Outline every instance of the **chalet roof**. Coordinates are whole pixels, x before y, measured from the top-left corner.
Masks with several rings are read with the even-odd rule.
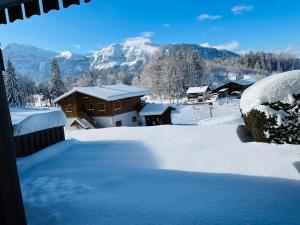
[[[142,96],[147,95],[149,94],[149,90],[143,88],[139,88],[131,86],[119,84],[117,85],[111,85],[95,87],[77,87],[61,96],[54,100],[54,104],[59,102],[63,99],[75,93],[79,93],[87,95],[108,101],[112,101],[119,100],[127,98]]]
[[[205,93],[205,92],[209,91],[210,87],[208,86],[202,86],[198,87],[191,87],[188,89],[186,93],[189,94]]]
[[[227,87],[227,85],[232,83],[237,84],[243,86],[249,86],[255,83],[257,81],[249,80],[231,80],[219,86],[213,90],[214,92],[219,91],[222,89],[225,89],[223,88]]]
[[[148,105],[147,103],[141,111],[140,111],[139,115],[142,116],[160,115],[162,115],[165,111],[171,107],[170,105],[162,104],[148,103]]]
[[[233,82],[231,83],[236,83],[242,85],[250,85],[255,83],[255,81],[251,80],[232,80],[227,83]]]

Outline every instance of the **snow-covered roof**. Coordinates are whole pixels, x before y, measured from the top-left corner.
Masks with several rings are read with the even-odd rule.
[[[159,115],[161,115],[171,106],[164,104],[149,103],[145,105],[144,108],[140,111],[139,115],[142,116]]]
[[[84,119],[77,118],[75,119],[71,122],[71,126],[74,122],[77,122],[81,127],[85,129],[89,129],[93,127],[92,126],[89,122]]]
[[[95,87],[77,87],[61,96],[54,100],[54,103],[57,103],[63,99],[75,93],[80,93],[84,94],[101,99],[108,101],[112,101],[133,97],[148,95],[150,93],[148,89],[141,88],[120,84],[117,85],[111,85]]]
[[[209,86],[202,86],[198,87],[190,87],[187,91],[186,93],[188,94],[192,94],[203,93],[207,92],[209,88]]]
[[[65,126],[66,122],[66,118],[64,113],[60,110],[52,108],[40,108],[42,109],[34,108],[23,109],[15,108],[11,108],[11,115],[14,133],[14,136],[18,136],[25,135],[31,133],[48,129],[58,127]]]
[[[218,91],[220,92],[224,92],[228,90],[230,88],[224,88],[220,90]]]
[[[249,80],[232,80],[227,83],[230,83],[231,82],[242,85],[250,85],[255,83],[257,81]]]
[[[293,71],[272,75],[258,82],[247,89],[245,91],[242,96],[240,105],[241,109],[244,114],[249,113],[253,109],[259,108],[261,104],[267,103],[271,103],[279,101],[292,104],[294,100],[293,95],[300,94],[300,70]]]

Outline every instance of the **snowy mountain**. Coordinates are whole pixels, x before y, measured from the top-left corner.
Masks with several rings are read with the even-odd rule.
[[[11,44],[7,45],[3,52],[5,63],[7,63],[7,60],[10,60],[17,71],[20,75],[25,75],[36,80],[40,80],[42,77],[42,73],[40,72],[44,69],[42,69],[47,61],[56,54],[55,53],[55,52],[45,50],[31,46],[27,45],[15,44]]]
[[[129,68],[132,70],[137,70],[152,58],[156,54],[162,49],[157,45],[155,45],[148,43],[142,38],[132,38],[127,40],[122,44],[113,44],[95,53],[92,58],[91,68],[97,70],[125,67]]]
[[[62,74],[66,77],[80,75],[89,70],[118,70],[123,69],[129,71],[138,71],[157,53],[166,49],[171,49],[176,52],[182,45],[169,45],[161,46],[149,43],[143,38],[130,38],[121,44],[112,44],[90,55],[79,54],[67,51],[63,52],[57,52],[45,50],[30,45],[16,44],[9,44],[4,50],[4,57],[5,61],[10,60],[16,69],[19,75],[27,76],[37,81],[48,79],[50,75],[50,67],[52,58],[56,58],[59,63]],[[212,48],[205,48],[198,45],[187,45],[190,47],[197,50],[202,57],[206,59],[213,58],[219,58],[238,57],[238,55],[232,52],[224,50],[219,50]]]
[[[50,72],[50,67],[52,59],[56,58],[60,65],[61,71],[64,76],[72,76],[81,74],[88,70],[90,65],[90,58],[86,56],[69,52],[57,52],[45,50],[32,46],[28,45],[18,44],[10,44],[6,46],[3,52],[5,61],[10,60],[13,64],[17,71],[19,75],[27,76],[35,80],[43,80],[49,78]]]
[[[233,52],[226,50],[219,50],[215,48],[202,47],[202,46],[194,44],[172,44],[174,45],[169,45],[163,46],[163,50],[168,50],[175,51],[175,52],[179,51],[182,46],[184,45],[193,50],[194,50],[198,51],[200,56],[205,59],[222,58],[226,58],[239,57],[239,55]]]
[[[57,60],[60,66],[63,75],[68,77],[73,76],[80,75],[84,73],[89,70],[90,64],[90,57],[80,54],[73,53],[73,52],[66,51],[64,52],[60,52],[58,53],[54,56]],[[48,78],[50,76],[51,60],[48,60],[45,65],[44,70],[41,72],[44,74],[44,78]]]

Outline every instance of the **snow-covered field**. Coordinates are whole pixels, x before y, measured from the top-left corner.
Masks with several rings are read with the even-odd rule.
[[[157,127],[113,128],[97,130],[71,131],[67,133],[68,141],[59,144],[18,162],[22,188],[29,225],[118,225],[123,224],[171,225],[225,224],[237,225],[246,224],[300,224],[300,175],[293,164],[300,161],[300,147],[295,145],[275,145],[255,143],[241,143],[236,133],[237,126],[240,122],[232,104],[217,106],[215,111],[221,113],[216,118],[196,121],[201,126],[165,126]],[[188,118],[179,113],[177,118]],[[226,113],[221,116],[222,106]]]
[[[239,100],[232,98],[224,98],[226,99],[221,99],[213,102],[212,111],[212,118],[210,118],[210,107],[208,104],[190,105],[184,105],[174,106],[178,109],[172,114],[172,120],[173,124],[178,125],[206,125],[208,122],[211,126],[211,122],[215,124],[218,123],[234,124],[238,123],[239,124],[243,124],[241,116],[239,104]]]

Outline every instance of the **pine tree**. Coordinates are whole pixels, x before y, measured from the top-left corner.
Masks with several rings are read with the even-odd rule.
[[[5,82],[6,89],[8,102],[11,107],[23,107],[25,104],[25,100],[24,93],[21,86],[20,82],[17,77],[15,69],[10,61],[8,61],[6,73]]]
[[[189,65],[190,70],[189,72],[190,80],[189,87],[196,86],[200,86],[204,85],[204,79],[203,64],[199,54],[197,51],[194,51],[190,53],[190,67]]]
[[[58,63],[56,59],[53,59],[53,60],[51,64],[51,73],[52,77],[50,81],[50,92],[53,99],[54,99],[60,96],[65,93],[66,89],[62,78]]]

